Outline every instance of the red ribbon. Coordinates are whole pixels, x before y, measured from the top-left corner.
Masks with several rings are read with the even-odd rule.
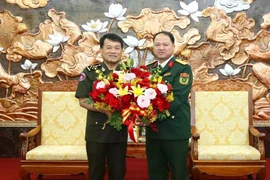
[[[137,141],[134,134],[133,126],[133,124],[134,126],[133,121],[129,121],[128,127],[128,131],[130,139],[134,142],[137,143]]]

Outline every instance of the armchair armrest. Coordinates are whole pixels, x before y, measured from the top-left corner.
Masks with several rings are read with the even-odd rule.
[[[191,145],[191,154],[194,160],[198,160],[198,140],[200,137],[199,133],[194,133],[192,134]]]
[[[196,127],[195,126],[191,126],[191,134],[195,134],[197,131]]]
[[[25,160],[26,153],[30,150],[36,147],[37,145],[35,137],[40,131],[41,130],[41,126],[39,124],[37,127],[33,129],[28,132],[24,133],[20,133],[19,138],[22,139],[21,156],[21,158]]]
[[[252,126],[250,126],[249,129],[250,133],[256,138],[257,145],[256,147],[259,151],[261,155],[261,159],[265,159],[265,154],[264,141],[266,137],[267,136],[263,133],[261,133],[256,129]],[[254,144],[253,146],[255,147]]]

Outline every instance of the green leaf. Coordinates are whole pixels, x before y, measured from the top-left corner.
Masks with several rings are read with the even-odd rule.
[[[128,70],[127,69],[126,65],[124,61],[121,61],[121,64],[124,71]]]
[[[131,65],[131,59],[127,59],[127,65],[130,69]]]
[[[120,131],[122,128],[122,117],[120,112],[114,112],[110,115],[112,116],[109,118],[110,125],[116,129],[118,131]]]
[[[135,66],[134,65],[134,59],[131,59],[131,67]]]

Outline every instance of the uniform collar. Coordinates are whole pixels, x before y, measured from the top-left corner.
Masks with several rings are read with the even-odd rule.
[[[170,58],[162,63],[159,63],[158,61],[158,65],[160,65],[163,69],[167,64],[172,58],[173,56],[174,58],[173,54]]]
[[[104,62],[101,63],[102,67],[104,67],[106,71],[112,71],[114,70],[109,70],[107,66]],[[121,70],[121,66],[122,68],[121,63],[119,63],[116,68],[115,70]]]

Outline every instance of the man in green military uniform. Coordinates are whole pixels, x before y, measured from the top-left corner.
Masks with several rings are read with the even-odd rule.
[[[104,60],[102,63],[86,67],[80,77],[78,87],[75,95],[79,100],[80,106],[88,110],[87,117],[86,133],[85,137],[89,168],[89,180],[103,180],[107,165],[108,169],[108,174],[109,180],[124,180],[126,163],[127,131],[126,126],[123,126],[121,131],[119,131],[107,124],[103,130],[104,124],[110,115],[110,112],[93,107],[93,103],[89,101],[89,94],[92,90],[93,83],[97,80],[97,76],[96,69],[100,70],[106,75],[115,70],[119,70],[123,49],[123,41],[117,34],[105,34],[100,40],[100,52]]]
[[[188,180],[188,170],[187,166],[188,144],[191,134],[190,115],[190,106],[188,98],[190,90],[192,86],[193,79],[191,67],[185,61],[177,60],[174,56],[174,36],[169,32],[164,31],[156,34],[153,39],[154,46],[153,50],[157,60],[147,66],[153,71],[158,70],[163,77],[164,80],[172,85],[173,91],[174,101],[170,103],[169,115],[166,119],[162,120],[157,119],[155,123],[157,127],[157,132],[152,129],[149,126],[146,131],[146,151],[148,164],[149,180],[165,180],[169,178],[168,173],[170,168],[173,180]],[[159,70],[160,65],[162,69]]]

